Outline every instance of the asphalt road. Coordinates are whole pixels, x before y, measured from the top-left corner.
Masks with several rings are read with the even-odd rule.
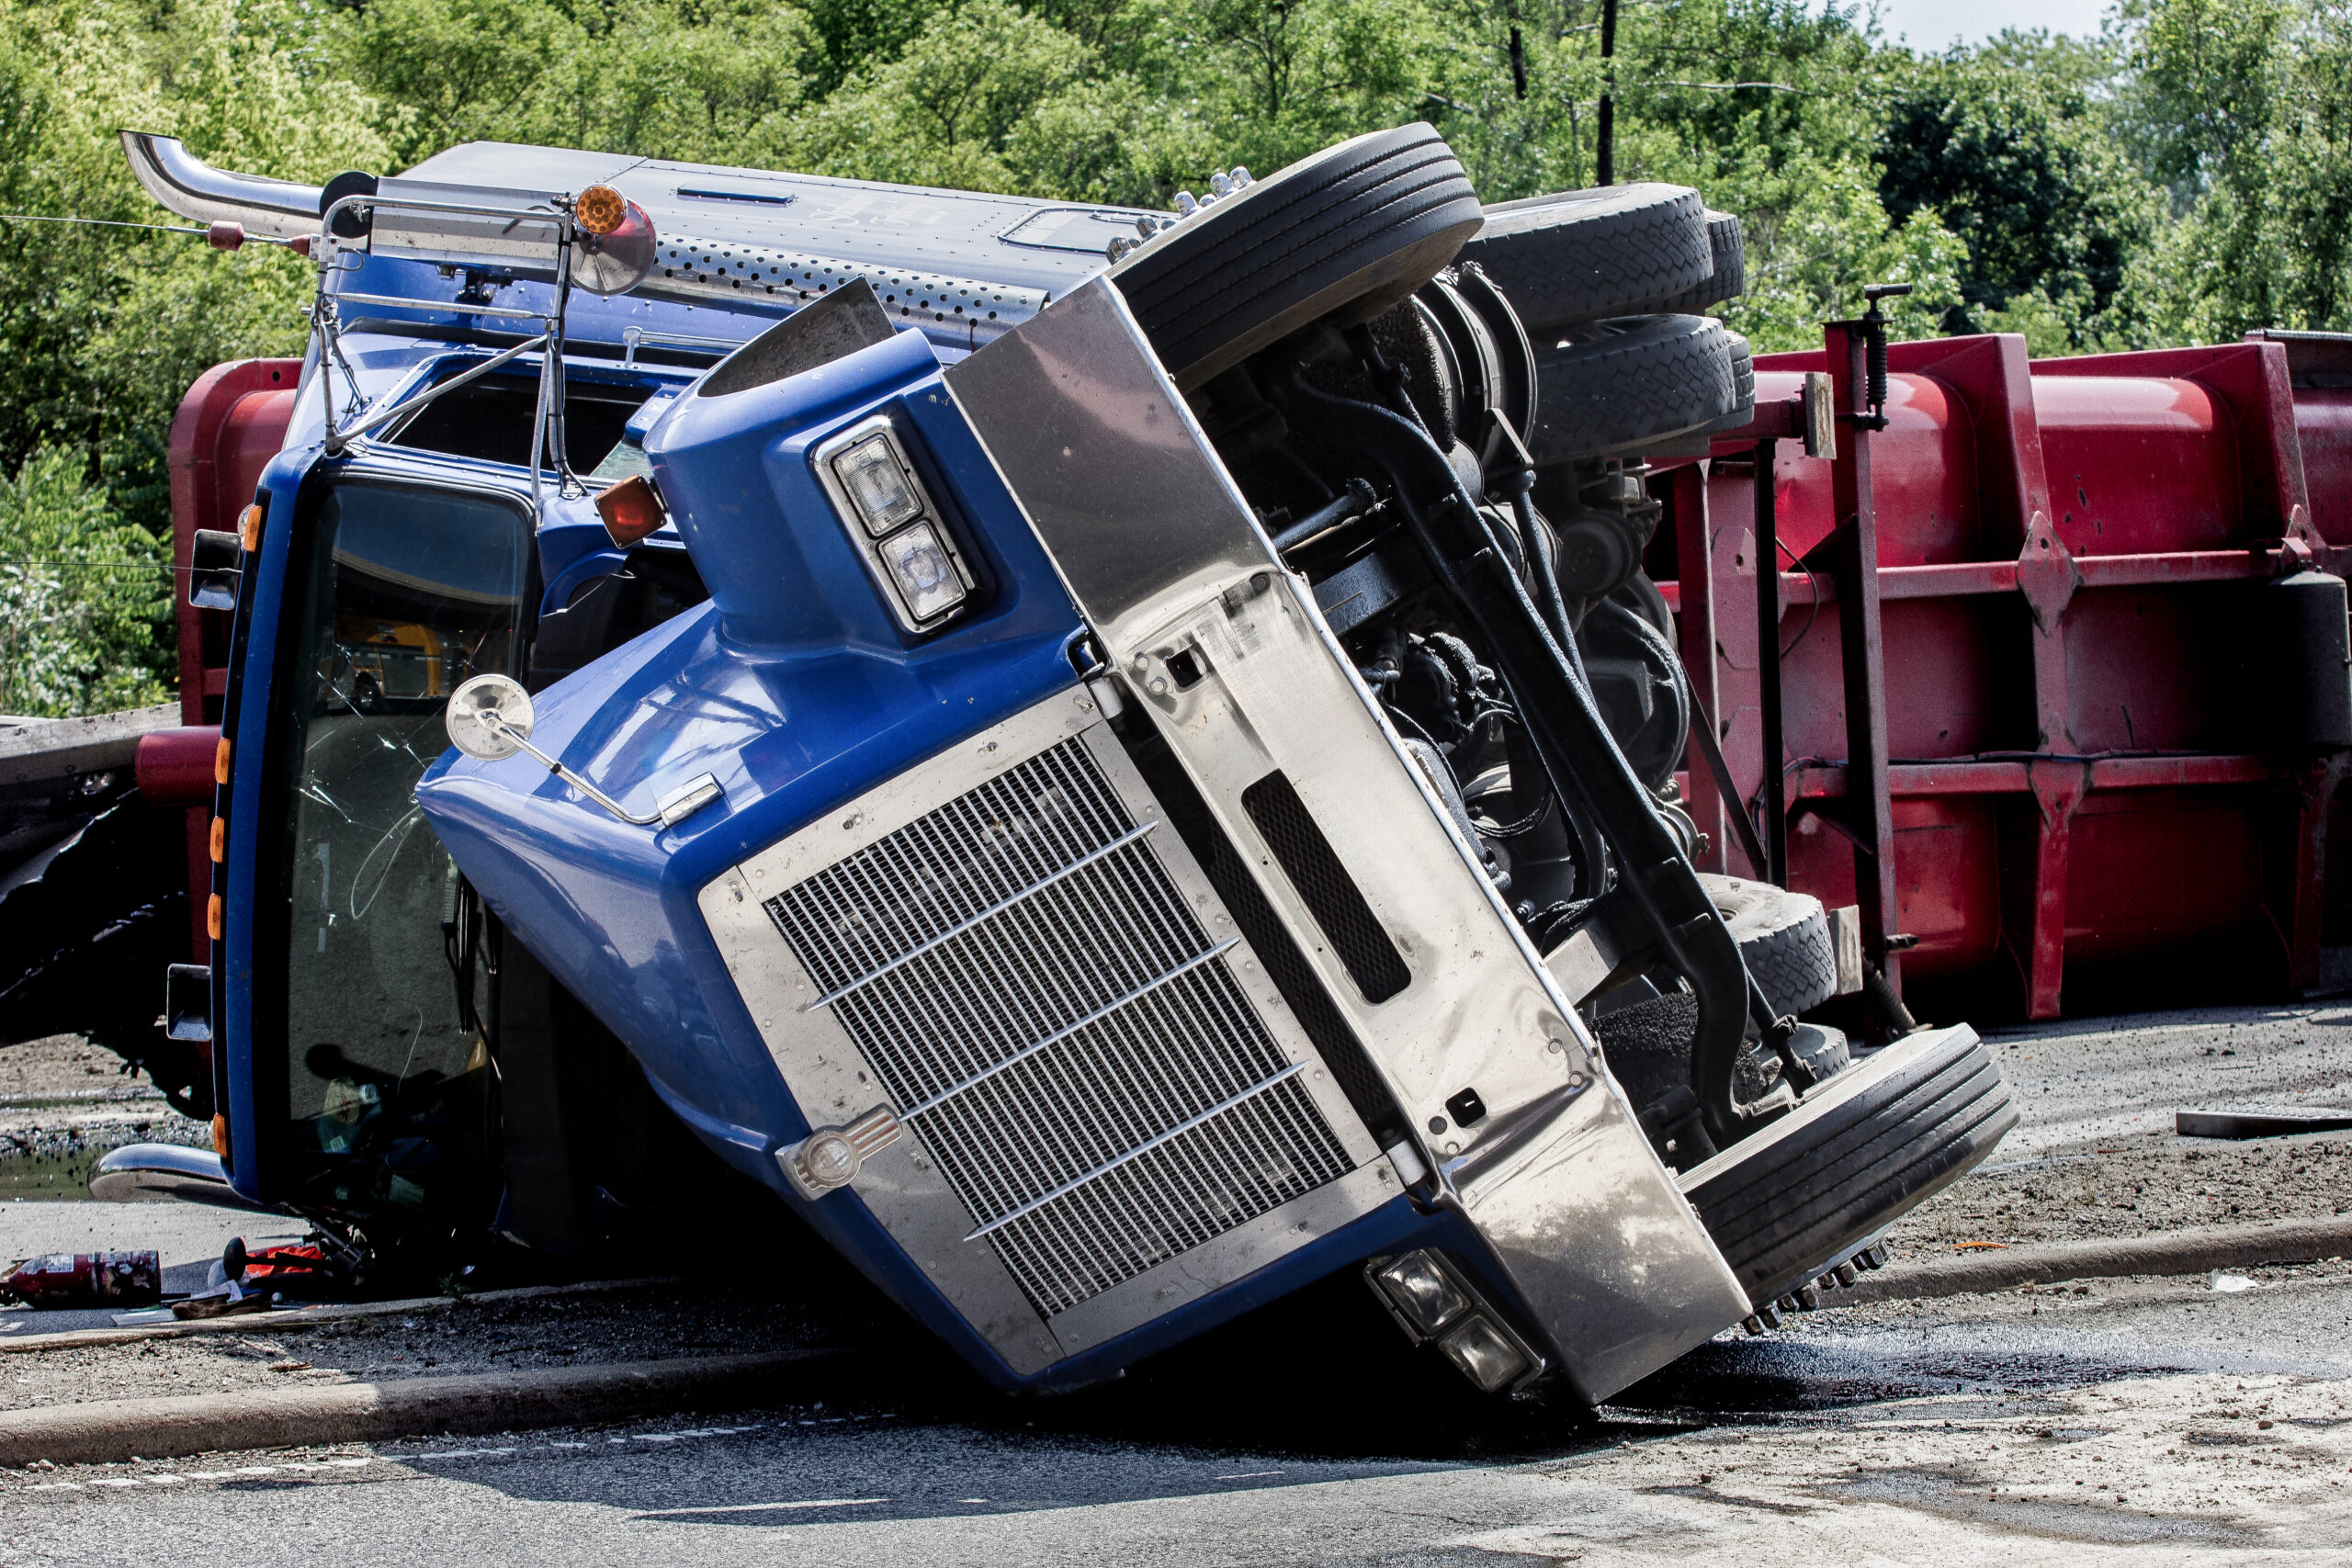
[[[47,1472],[0,1476],[0,1561],[13,1565],[497,1562],[1103,1564],[1651,1562],[1704,1552],[1715,1561],[2071,1562],[2118,1549],[2130,1561],[2187,1561],[2219,1548],[2272,1562],[2344,1562],[2352,1518],[2352,1272],[2337,1269],[2230,1295],[2178,1281],[2103,1288],[2094,1296],[1982,1298],[1918,1310],[1824,1313],[1783,1338],[1717,1342],[1595,1416],[1548,1404],[1476,1407],[1393,1356],[1369,1365],[1347,1344],[1276,1341],[1307,1325],[1278,1320],[1095,1395],[1018,1404],[918,1378],[915,1393],[761,1417]]]
[[[2352,1562],[2352,1267],[2273,1271],[2254,1290],[2215,1291],[2208,1280],[2157,1280],[1820,1313],[1768,1339],[1720,1338],[1593,1414],[1555,1402],[1486,1403],[1428,1357],[1402,1353],[1352,1280],[1332,1280],[1084,1394],[1054,1401],[1005,1402],[911,1345],[902,1374],[854,1403],[729,1419],[0,1474],[0,1564],[548,1562],[1101,1564],[1643,1562],[1694,1556],[1934,1563],[2197,1560],[2217,1551],[2269,1561]],[[2025,1094],[2029,1120],[1997,1158],[2038,1158],[2139,1130],[2182,1104],[2352,1101],[2352,1009],[2334,1004],[2070,1026],[2000,1037],[2003,1063]]]

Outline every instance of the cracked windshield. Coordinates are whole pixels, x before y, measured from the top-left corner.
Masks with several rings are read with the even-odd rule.
[[[288,1106],[297,1149],[318,1157],[318,1197],[442,1208],[462,1197],[437,1178],[461,1170],[486,1129],[491,1068],[478,1013],[486,1005],[479,907],[411,796],[420,774],[447,747],[442,712],[450,692],[476,673],[514,669],[526,542],[522,516],[508,503],[479,496],[345,483],[328,494],[319,511],[304,615],[310,657],[303,683],[288,693],[300,729],[289,886]]]

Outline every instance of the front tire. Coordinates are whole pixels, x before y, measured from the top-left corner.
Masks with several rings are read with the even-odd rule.
[[[1216,201],[1128,254],[1109,271],[1173,381],[1188,392],[1250,355],[1319,319],[1342,328],[1371,321],[1431,281],[1481,226],[1480,209],[1465,173],[1444,140],[1425,122],[1351,138]]]
[[[1682,1176],[1679,1182],[1754,1304],[1762,1308],[1851,1257],[1898,1218],[1957,1180],[1984,1160],[2019,1117],[2011,1091],[1981,1040],[1965,1025],[1912,1033],[1816,1087],[1799,1108]]]

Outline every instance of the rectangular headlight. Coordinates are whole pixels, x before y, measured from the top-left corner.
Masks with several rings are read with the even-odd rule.
[[[1439,1348],[1481,1392],[1493,1393],[1508,1386],[1531,1370],[1532,1362],[1512,1338],[1484,1315],[1473,1314],[1439,1340]]]
[[[931,631],[961,612],[975,584],[947,525],[926,491],[889,417],[878,414],[864,420],[818,448],[812,457],[817,474],[899,626],[911,634]]]
[[[1472,1309],[1471,1300],[1442,1261],[1431,1252],[1421,1250],[1399,1256],[1378,1269],[1373,1277],[1377,1289],[1410,1327],[1423,1338],[1430,1337]]]
[[[899,590],[914,620],[926,623],[960,604],[966,591],[954,564],[933,525],[924,521],[885,540],[877,547],[881,559]]]
[[[832,459],[832,468],[870,536],[882,536],[917,517],[922,513],[922,502],[894,448],[895,445],[888,434],[877,434],[859,442]]]

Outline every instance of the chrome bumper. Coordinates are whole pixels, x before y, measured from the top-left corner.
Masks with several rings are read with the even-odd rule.
[[[1302,581],[1287,573],[1112,285],[1098,277],[945,375],[951,392],[1048,551],[1131,698],[1159,730],[1224,836],[1255,869],[1260,889],[1307,959],[1439,1183],[1435,1201],[1454,1207],[1478,1230],[1568,1378],[1587,1399],[1601,1399],[1744,1317],[1749,1307],[1722,1257],[1652,1150],[1589,1038],[1351,668]],[[1304,816],[1353,886],[1358,905],[1309,885],[1287,824]],[[1446,1104],[1468,1089],[1487,1111],[1465,1127]],[[1334,916],[1360,907],[1372,924]]]

